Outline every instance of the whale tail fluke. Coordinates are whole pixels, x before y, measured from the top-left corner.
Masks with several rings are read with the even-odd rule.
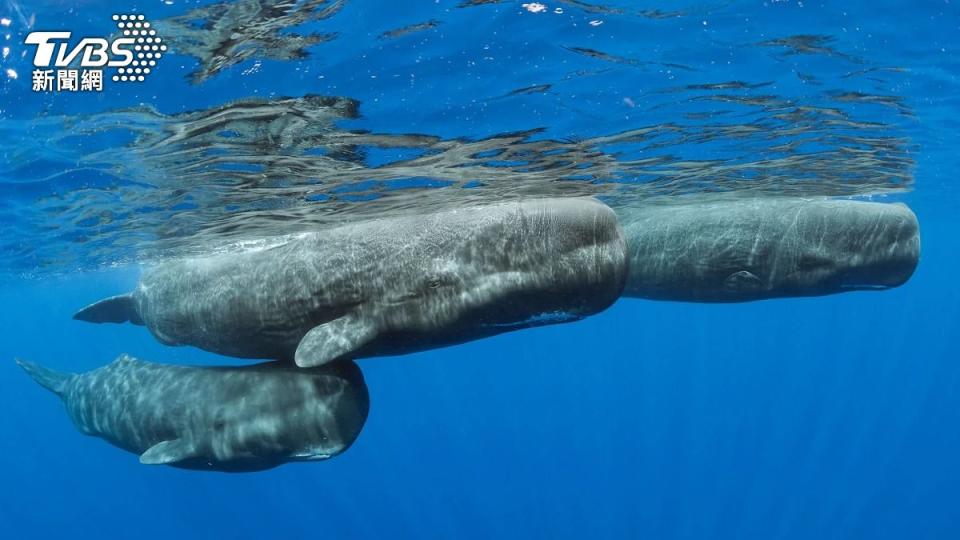
[[[132,294],[127,294],[110,297],[92,304],[75,313],[73,319],[96,323],[117,323],[130,322],[134,324],[142,325],[142,321],[137,310]]]
[[[32,378],[40,385],[61,397],[66,389],[68,383],[74,374],[54,370],[32,362],[26,361],[18,358],[14,360]]]

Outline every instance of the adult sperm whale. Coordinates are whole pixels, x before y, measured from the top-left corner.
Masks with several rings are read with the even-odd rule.
[[[18,359],[17,363],[39,384],[60,396],[73,422],[82,433],[102,437],[114,445],[139,455],[144,464],[166,464],[182,468],[231,472],[265,470],[289,461],[325,460],[344,451],[358,438],[369,409],[368,392],[360,370],[350,360],[308,370],[277,362],[241,367],[192,367],[156,364],[122,355],[109,365],[81,374],[63,373]]]
[[[779,297],[814,296],[857,290],[891,288],[907,282],[918,263],[920,252],[919,226],[916,217],[906,205],[830,199],[813,200],[768,198],[721,202],[676,204],[627,209],[620,212],[629,251],[629,275],[624,295],[652,299],[703,302],[736,302]]]
[[[294,359],[298,366],[316,366],[338,358],[398,354],[468,341],[516,329],[576,319],[604,310],[621,295],[626,277],[626,245],[616,215],[608,207],[592,199],[543,199],[464,208],[421,215],[386,218],[303,235],[278,246],[261,250],[168,262],[146,270],[133,293],[103,300],[78,312],[74,318],[94,322],[131,322],[145,325],[163,343],[193,345],[216,353],[247,358]]]

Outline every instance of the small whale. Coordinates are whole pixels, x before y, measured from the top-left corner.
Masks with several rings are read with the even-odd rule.
[[[784,198],[759,198],[735,201],[669,204],[619,210],[629,249],[629,276],[623,296],[653,299],[698,302],[738,302],[783,297],[814,296],[859,290],[883,290],[901,285],[909,279],[918,263],[920,254],[919,226],[915,214],[906,205],[845,200]]]
[[[75,426],[84,434],[100,437],[118,447],[140,455],[141,464],[164,464],[187,469],[235,472],[267,470],[287,462],[325,460],[346,450],[357,438],[365,422],[369,407],[368,392],[361,372],[353,362],[343,361],[308,370],[277,362],[240,367],[192,367],[157,364],[122,355],[108,365],[82,374],[63,373],[17,358],[17,363],[39,384],[61,397]]]
[[[271,248],[166,262],[145,270],[137,288],[131,293],[102,300],[79,311],[73,318],[96,323],[123,322],[145,325],[160,342],[172,345],[186,344],[229,356],[294,361],[300,367],[318,366],[337,359],[400,354],[474,340],[512,330],[579,319],[604,310],[621,295],[627,274],[626,245],[616,216],[610,208],[591,198],[530,200],[380,219],[304,234]]]

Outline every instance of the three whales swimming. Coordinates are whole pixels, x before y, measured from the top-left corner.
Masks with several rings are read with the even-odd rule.
[[[78,428],[141,455],[141,462],[223,471],[259,470],[294,460],[324,459],[345,450],[359,434],[369,407],[363,377],[350,359],[404,353],[468,341],[517,329],[579,319],[602,311],[622,296],[700,302],[733,302],[791,296],[809,296],[897,286],[910,278],[920,256],[917,219],[906,206],[837,200],[764,199],[623,209],[617,213],[593,199],[544,199],[438,212],[425,216],[389,218],[302,235],[274,248],[176,261],[145,270],[135,291],[98,302],[78,312],[74,318],[94,322],[130,322],[143,325],[164,344],[187,344],[229,356],[273,359],[281,361],[242,368],[191,368],[144,363],[124,356],[106,367],[81,375],[65,375],[22,361],[21,365],[41,384],[61,396]]]

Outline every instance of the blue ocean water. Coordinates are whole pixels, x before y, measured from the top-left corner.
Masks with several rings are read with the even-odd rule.
[[[107,35],[113,12],[139,12],[159,22],[211,2],[7,2],[0,15],[10,21],[0,94],[2,257],[0,328],[0,526],[10,538],[244,538],[321,536],[331,538],[943,538],[960,537],[960,398],[958,190],[955,186],[960,9],[950,2],[738,2],[600,5],[547,1],[539,14],[517,2],[432,3],[344,2],[336,13],[275,34],[336,33],[336,37],[308,46],[306,58],[271,59],[280,46],[246,44],[252,55],[198,82],[188,78],[205,64],[196,51],[176,46],[147,81],[88,94],[38,93],[30,88],[32,50],[22,44],[28,31],[66,29],[86,35]],[[58,400],[31,382],[12,362],[15,356],[78,372],[95,368],[126,352],[157,362],[197,364],[243,363],[186,347],[164,347],[139,326],[89,325],[70,319],[79,306],[134,287],[140,248],[162,254],[169,240],[200,238],[205,246],[238,238],[162,229],[163,223],[185,214],[204,233],[230,216],[189,212],[226,202],[204,199],[205,190],[227,187],[196,173],[192,159],[112,130],[144,125],[147,134],[187,121],[116,112],[145,105],[167,116],[252,97],[347,96],[359,102],[359,116],[336,122],[352,136],[419,134],[452,146],[539,127],[532,141],[583,141],[650,126],[682,126],[658,146],[609,150],[621,167],[586,169],[598,179],[584,189],[602,189],[637,172],[623,163],[664,152],[676,158],[662,174],[684,195],[727,185],[678,174],[678,162],[707,162],[704,172],[721,174],[722,166],[763,159],[772,139],[727,130],[706,139],[712,126],[768,126],[782,104],[757,113],[735,109],[734,96],[842,111],[863,124],[812,123],[803,161],[780,162],[764,188],[907,202],[921,221],[922,262],[909,283],[889,291],[715,305],[622,299],[604,313],[575,323],[536,328],[424,353],[359,361],[371,393],[371,415],[352,449],[328,462],[291,464],[262,473],[227,475],[142,466],[136,457],[75,431]],[[871,168],[890,155],[907,160],[909,181],[897,181],[893,164],[865,175],[858,156],[816,161],[838,145],[869,145],[875,131],[900,143],[870,150]],[[422,143],[366,143],[358,178],[374,178],[407,147],[424,153]],[[445,170],[412,165],[406,176],[435,178],[463,164],[454,160]],[[262,199],[290,197],[291,185],[263,185]],[[511,173],[541,191],[554,185],[519,168]],[[383,33],[426,21],[438,22],[392,38]],[[810,185],[784,185],[791,173],[810,175]],[[493,174],[477,168],[492,195],[499,196]],[[90,208],[114,217],[86,226]],[[150,197],[192,189],[191,200]],[[257,218],[241,211],[231,229]],[[334,221],[362,212],[359,208],[331,214]],[[693,124],[696,113],[716,114]],[[232,192],[229,204],[246,204]]]

